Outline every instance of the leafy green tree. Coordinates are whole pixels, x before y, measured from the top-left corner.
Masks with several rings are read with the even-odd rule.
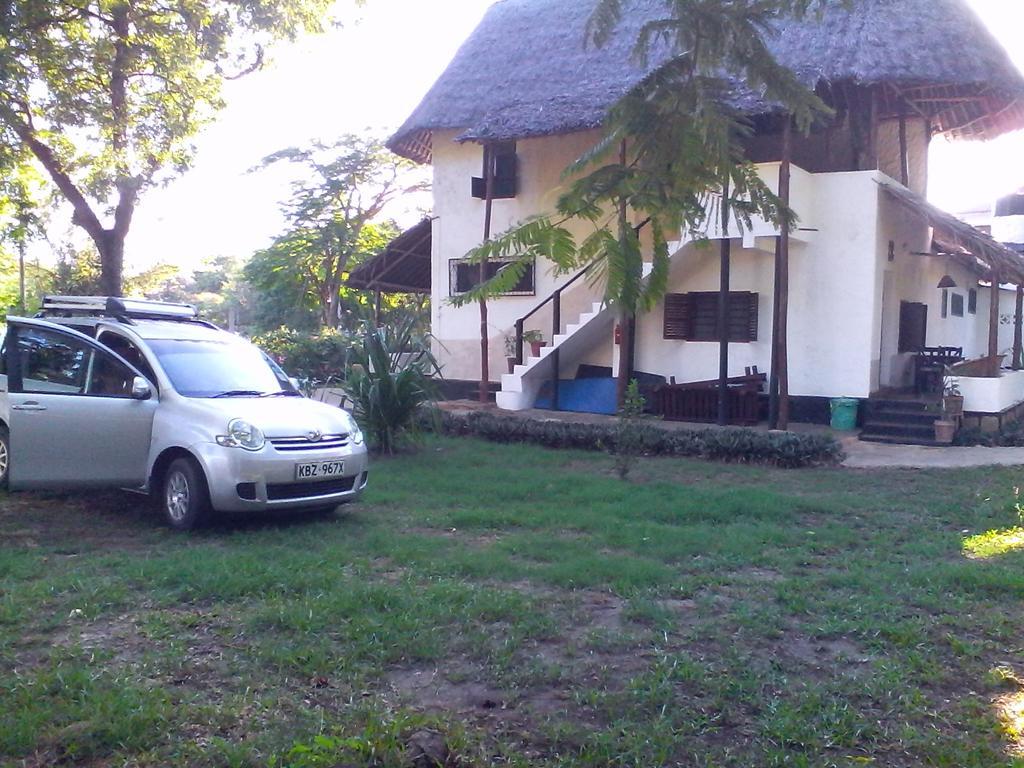
[[[296,291],[301,278],[302,292],[299,306],[309,306],[315,302],[322,326],[335,329],[341,323],[347,273],[367,258],[381,251],[398,232],[392,223],[380,221],[388,205],[399,196],[426,189],[427,184],[409,162],[390,153],[378,139],[347,134],[331,145],[315,144],[306,149],[290,148],[268,156],[259,167],[264,168],[282,162],[296,163],[302,170],[302,179],[293,184],[291,197],[283,206],[290,228],[257,258],[262,278],[283,277],[291,290]],[[260,288],[270,285],[250,271],[250,278]]]
[[[18,306],[19,311],[25,312],[27,286],[25,257],[29,243],[43,234],[45,218],[43,211],[43,181],[36,168],[31,164],[28,154],[22,149],[0,145],[0,246],[7,244],[16,252],[16,258],[9,254],[0,255],[0,259],[16,259],[13,265],[16,295],[13,302],[3,298],[3,306]],[[0,273],[7,273],[7,267],[0,265]],[[6,280],[11,280],[8,272]]]
[[[320,31],[329,0],[33,0],[0,0],[0,143],[30,151],[73,210],[73,221],[91,237],[102,264],[101,289],[111,295],[121,294],[124,245],[139,197],[146,189],[184,171],[193,157],[192,139],[222,106],[221,89],[223,80],[250,72],[262,65],[266,44],[307,31]]]
[[[575,179],[557,203],[558,216],[545,216],[525,223],[470,252],[473,260],[513,258],[513,262],[490,281],[454,301],[461,304],[510,291],[530,261],[539,256],[548,257],[563,274],[593,265],[595,278],[604,280],[605,299],[618,310],[624,331],[638,312],[650,309],[667,291],[670,256],[665,232],[683,232],[700,239],[709,221],[725,216],[747,225],[755,214],[775,223],[792,217],[746,159],[744,142],[754,131],[749,120],[731,105],[738,85],[758,94],[785,120],[793,119],[802,130],[829,110],[789,69],[776,62],[766,44],[780,15],[802,16],[827,0],[665,0],[666,16],[642,26],[635,44],[634,55],[643,62],[655,43],[668,43],[676,55],[629,91],[609,112],[600,142],[566,170]],[[624,0],[599,0],[588,26],[586,43],[601,46],[614,34],[629,3]],[[649,225],[654,252],[650,274],[644,278],[640,230]],[[569,219],[582,219],[594,225],[591,234],[578,243],[564,226]],[[628,374],[626,355],[622,355],[619,373],[621,403]]]

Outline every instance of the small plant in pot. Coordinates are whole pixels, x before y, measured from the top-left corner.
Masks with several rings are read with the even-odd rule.
[[[545,346],[542,333],[537,330],[529,330],[523,332],[523,339],[524,345],[529,343],[530,349],[530,354],[534,357],[539,357],[541,348]],[[514,373],[514,367],[516,364],[516,339],[515,335],[505,335],[505,351],[509,374]]]
[[[954,377],[946,376],[943,381],[942,413],[945,420],[955,420],[963,417],[964,407],[964,398],[961,392],[957,381]]]
[[[516,339],[514,335],[506,335],[504,338],[505,353],[509,375],[514,372],[514,368],[517,362],[516,355]]]

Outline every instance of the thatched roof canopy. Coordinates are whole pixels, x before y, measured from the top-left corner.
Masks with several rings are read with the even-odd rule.
[[[388,144],[396,153],[421,162],[430,162],[434,131],[457,130],[460,140],[504,140],[558,134],[599,127],[609,108],[647,73],[668,60],[668,51],[655,52],[645,71],[631,57],[636,32],[644,21],[664,17],[667,4],[662,0],[629,0],[621,29],[603,48],[584,47],[584,29],[594,3],[589,0],[500,0],[489,11],[426,97]],[[851,9],[837,5],[821,17],[779,23],[779,35],[769,42],[778,59],[796,72],[807,84],[826,94],[847,86],[882,86],[882,113],[896,114],[903,104],[931,119],[935,131],[955,137],[988,139],[1024,126],[1024,78],[979,18],[960,0],[855,0]],[[753,94],[740,95],[737,103],[755,113],[772,110]]]
[[[996,241],[992,237],[929,203],[923,198],[899,184],[887,181],[881,183],[882,188],[900,204],[925,220],[933,230],[933,240],[936,253],[952,258],[966,268],[984,278],[989,279],[994,271],[998,273],[1000,280],[1018,283],[1024,280],[1024,255],[1009,247]]]
[[[417,293],[430,294],[431,287],[432,218],[426,218],[396,237],[383,252],[355,268],[350,274],[346,282],[348,286],[358,289],[380,290],[385,293]]]

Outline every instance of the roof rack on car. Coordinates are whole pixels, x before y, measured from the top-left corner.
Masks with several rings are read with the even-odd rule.
[[[199,320],[197,308],[190,304],[163,302],[115,297],[71,296],[43,296],[41,315],[52,314],[67,316],[85,315],[90,316],[109,316],[129,324],[138,319],[167,320],[208,324]]]

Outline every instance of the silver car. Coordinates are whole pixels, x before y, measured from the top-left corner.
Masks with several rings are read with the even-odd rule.
[[[347,411],[305,398],[277,365],[260,350],[242,338],[199,320],[192,306],[91,297],[47,297],[38,318],[7,317],[7,333],[0,354],[0,483],[13,490],[121,487],[156,495],[169,525],[179,529],[192,529],[211,511],[233,512],[328,508],[357,499],[367,484],[368,462],[362,432]]]

